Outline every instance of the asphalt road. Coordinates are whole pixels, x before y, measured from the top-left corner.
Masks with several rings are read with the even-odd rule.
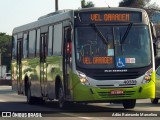
[[[11,86],[0,86],[0,110],[1,114],[6,115],[6,113],[1,113],[4,112],[8,112],[12,114],[13,119],[17,120],[17,118],[20,118],[25,117],[29,115],[31,117],[35,115],[36,116],[41,117],[42,115],[42,118],[31,118],[39,120],[44,119],[44,118],[48,120],[59,119],[66,120],[66,119],[87,120],[93,120],[91,119],[100,120],[105,120],[108,118],[111,120],[117,119],[119,120],[124,119],[128,119],[128,116],[130,120],[137,118],[144,119],[156,119],[158,120],[160,116],[160,103],[155,105],[150,103],[150,99],[137,100],[136,106],[134,109],[128,110],[123,109],[123,108],[122,104],[102,103],[94,103],[86,105],[80,104],[76,104],[72,106],[69,110],[62,110],[58,108],[58,106],[57,102],[51,102],[47,101],[45,104],[41,105],[28,105],[26,102],[26,97],[24,96],[18,95],[13,90],[12,92]],[[2,117],[1,119],[5,120],[9,118],[7,117]],[[28,118],[24,118],[22,119],[26,119]]]

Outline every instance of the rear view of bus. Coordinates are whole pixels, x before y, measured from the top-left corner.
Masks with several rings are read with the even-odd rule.
[[[73,55],[72,59],[73,67],[73,79],[72,83],[73,91],[73,97],[74,101],[99,102],[103,102],[107,101],[114,102],[122,102],[125,109],[126,108],[134,108],[136,103],[136,99],[154,98],[155,94],[155,71],[154,58],[152,36],[151,27],[147,13],[143,10],[139,9],[125,8],[110,8],[98,9],[94,9],[89,9],[79,10],[75,11],[74,16],[75,17],[74,24],[74,30]]]

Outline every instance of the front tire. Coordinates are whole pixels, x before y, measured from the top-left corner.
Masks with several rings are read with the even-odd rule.
[[[59,87],[58,94],[58,96],[59,108],[63,109],[67,109],[72,106],[72,103],[68,101],[65,101],[65,96],[64,91],[61,84]]]
[[[158,104],[158,98],[153,98],[155,99],[151,99],[151,103],[154,104]]]
[[[34,104],[35,102],[35,101],[34,97],[31,96],[31,92],[30,85],[27,85],[27,96],[26,94],[27,99],[27,103],[30,104]]]
[[[60,108],[64,108],[65,106],[65,99],[64,101],[65,98],[63,89],[61,85],[59,87],[58,94],[58,98],[59,106]]]
[[[133,109],[135,107],[136,103],[136,99],[132,99],[134,100],[124,100],[123,103],[123,107],[126,109]]]

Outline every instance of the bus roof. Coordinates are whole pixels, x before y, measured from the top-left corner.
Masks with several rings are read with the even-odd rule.
[[[104,10],[109,11],[118,11],[116,10],[123,11],[128,11],[141,12],[147,12],[143,9],[138,8],[124,7],[89,7],[91,8],[87,8],[79,9],[75,10],[75,12],[81,12],[94,11],[106,11]]]
[[[47,25],[48,23],[48,25],[51,24],[61,21],[65,20],[66,18],[66,20],[71,18],[72,16],[73,18],[73,10],[66,10],[65,12],[65,10],[62,12],[60,12],[57,14],[52,13],[47,15],[42,16],[39,18],[38,19],[38,20],[31,23],[26,24],[18,27],[14,28],[12,34],[19,33],[21,32],[30,30],[36,28]]]

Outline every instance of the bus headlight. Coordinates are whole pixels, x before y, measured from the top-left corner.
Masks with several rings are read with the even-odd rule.
[[[147,81],[150,81],[151,80],[151,76],[147,75],[149,76],[145,75],[144,79]]]
[[[144,83],[149,83],[151,80],[151,74],[153,70],[152,68],[146,72],[144,78],[142,82],[142,83],[146,84]]]
[[[80,72],[78,72],[79,77],[81,84],[85,85],[89,85],[89,83],[87,79],[87,77],[84,73]]]

